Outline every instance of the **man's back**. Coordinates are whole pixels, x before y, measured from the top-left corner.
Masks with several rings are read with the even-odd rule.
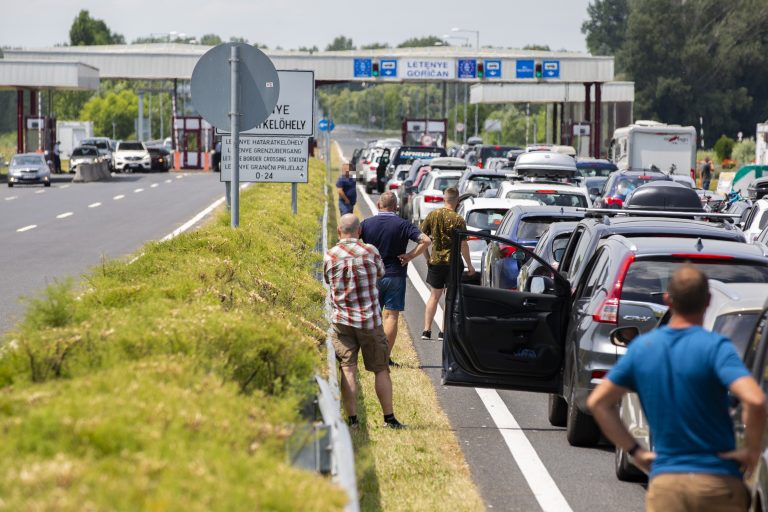
[[[362,231],[361,237],[364,242],[374,245],[378,250],[384,263],[387,276],[406,276],[406,268],[400,262],[398,257],[406,252],[409,240],[418,241],[421,232],[412,224],[392,212],[382,212],[377,215],[367,218],[361,223]]]
[[[728,410],[728,386],[737,379],[748,374],[731,342],[722,336],[697,327],[678,329],[663,327],[636,339],[608,377],[615,384],[637,391],[649,422],[654,450],[657,454],[651,476],[662,473],[707,473],[740,477],[738,463],[720,458],[719,454],[735,448],[733,429]]]
[[[350,238],[340,240],[338,244],[328,250],[324,258],[324,272],[325,280],[330,286],[333,322],[360,328],[371,329],[381,324],[381,315],[377,306],[378,296],[376,289],[377,279],[383,276],[384,272],[382,261],[375,247]]]
[[[462,216],[448,208],[440,208],[429,213],[422,223],[421,228],[422,232],[431,238],[433,243],[430,259],[430,264],[434,265],[441,264],[448,264],[450,261],[450,255],[452,234],[455,229],[466,230],[466,224]]]

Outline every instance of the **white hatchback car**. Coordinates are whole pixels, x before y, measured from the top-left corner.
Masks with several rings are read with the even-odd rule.
[[[742,229],[745,235],[747,243],[751,243],[755,241],[758,236],[768,225],[768,199],[760,199],[755,202],[744,222]]]
[[[421,223],[431,211],[444,207],[444,192],[447,188],[456,186],[463,173],[460,171],[434,169],[426,177],[422,179],[417,192],[412,199],[412,221],[417,225]]]
[[[589,196],[585,189],[573,185],[547,182],[512,181],[514,182],[505,182],[500,185],[497,194],[497,198],[514,199],[524,199],[537,201],[541,204],[547,206],[580,207],[588,208],[590,204]]]

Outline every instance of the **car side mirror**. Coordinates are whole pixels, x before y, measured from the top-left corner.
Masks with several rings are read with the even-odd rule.
[[[599,196],[600,194],[600,189],[596,187],[593,187],[589,189],[589,194],[595,196]]]
[[[490,229],[482,229],[477,232],[480,235],[491,236],[491,232]]]
[[[531,293],[542,294],[555,294],[555,284],[552,278],[545,276],[533,276],[528,278],[527,286],[526,287]]]
[[[625,327],[620,327],[615,329],[610,332],[609,336],[612,344],[618,347],[627,347],[632,340],[640,334],[639,329],[635,326],[629,326]]]

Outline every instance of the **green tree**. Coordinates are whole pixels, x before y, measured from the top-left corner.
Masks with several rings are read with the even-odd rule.
[[[367,50],[386,49],[390,48],[389,43],[384,43],[374,42],[369,44],[363,45],[361,45],[360,49],[363,50]]]
[[[725,135],[721,135],[721,136],[714,145],[714,150],[720,163],[727,159],[731,159],[734,150],[735,142],[732,138],[728,137]]]
[[[103,20],[96,19],[91,17],[88,10],[82,9],[72,23],[70,30],[70,45],[75,46],[104,45],[113,44],[125,44],[125,39],[121,34],[112,33]]]
[[[628,17],[630,8],[628,0],[596,0],[588,5],[587,10],[589,19],[583,22],[581,29],[582,33],[586,35],[586,46],[593,55],[615,55],[624,43]]]
[[[417,37],[411,38],[401,43],[396,47],[400,48],[423,47],[433,47],[438,43],[442,45],[444,43],[443,39],[433,35],[422,37]]]
[[[549,45],[530,44],[523,47],[523,50],[548,51],[551,51]]]
[[[76,120],[80,118],[80,113],[85,105],[94,95],[95,91],[56,91],[53,96],[53,111],[58,120]]]
[[[241,37],[237,37],[233,36],[229,38],[229,42],[234,43],[238,43],[247,44],[248,42],[247,38]]]
[[[355,47],[351,38],[347,38],[343,35],[339,35],[326,47],[326,51],[335,51],[354,50]]]
[[[205,34],[201,37],[199,41],[201,45],[215,46],[223,42],[221,38],[218,35],[210,33],[212,34]]]
[[[308,47],[302,46],[298,48],[298,51],[307,52],[311,54],[319,51],[318,47],[315,45],[311,46],[313,47]]]
[[[115,123],[115,136],[119,139],[135,138],[134,122],[138,114],[138,96],[132,91],[125,89],[118,91],[110,91],[101,96],[95,96],[86,103],[80,114],[80,119],[93,121],[95,136],[112,136],[113,123]]]

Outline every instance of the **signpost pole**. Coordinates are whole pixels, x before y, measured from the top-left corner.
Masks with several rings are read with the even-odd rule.
[[[295,215],[297,214],[297,183],[292,183],[291,186],[291,194],[292,210],[292,214]]]
[[[232,45],[230,55],[230,71],[231,77],[230,100],[230,130],[232,141],[231,167],[232,171],[231,190],[231,226],[236,229],[239,225],[239,136],[240,132],[239,125],[239,101],[238,94],[239,72],[238,66],[239,56],[239,49],[237,45]]]
[[[325,131],[326,141],[325,147],[326,145],[325,158],[326,156],[327,177],[328,185],[332,185],[331,180],[332,182],[331,175],[331,162],[330,139],[330,131]]]

